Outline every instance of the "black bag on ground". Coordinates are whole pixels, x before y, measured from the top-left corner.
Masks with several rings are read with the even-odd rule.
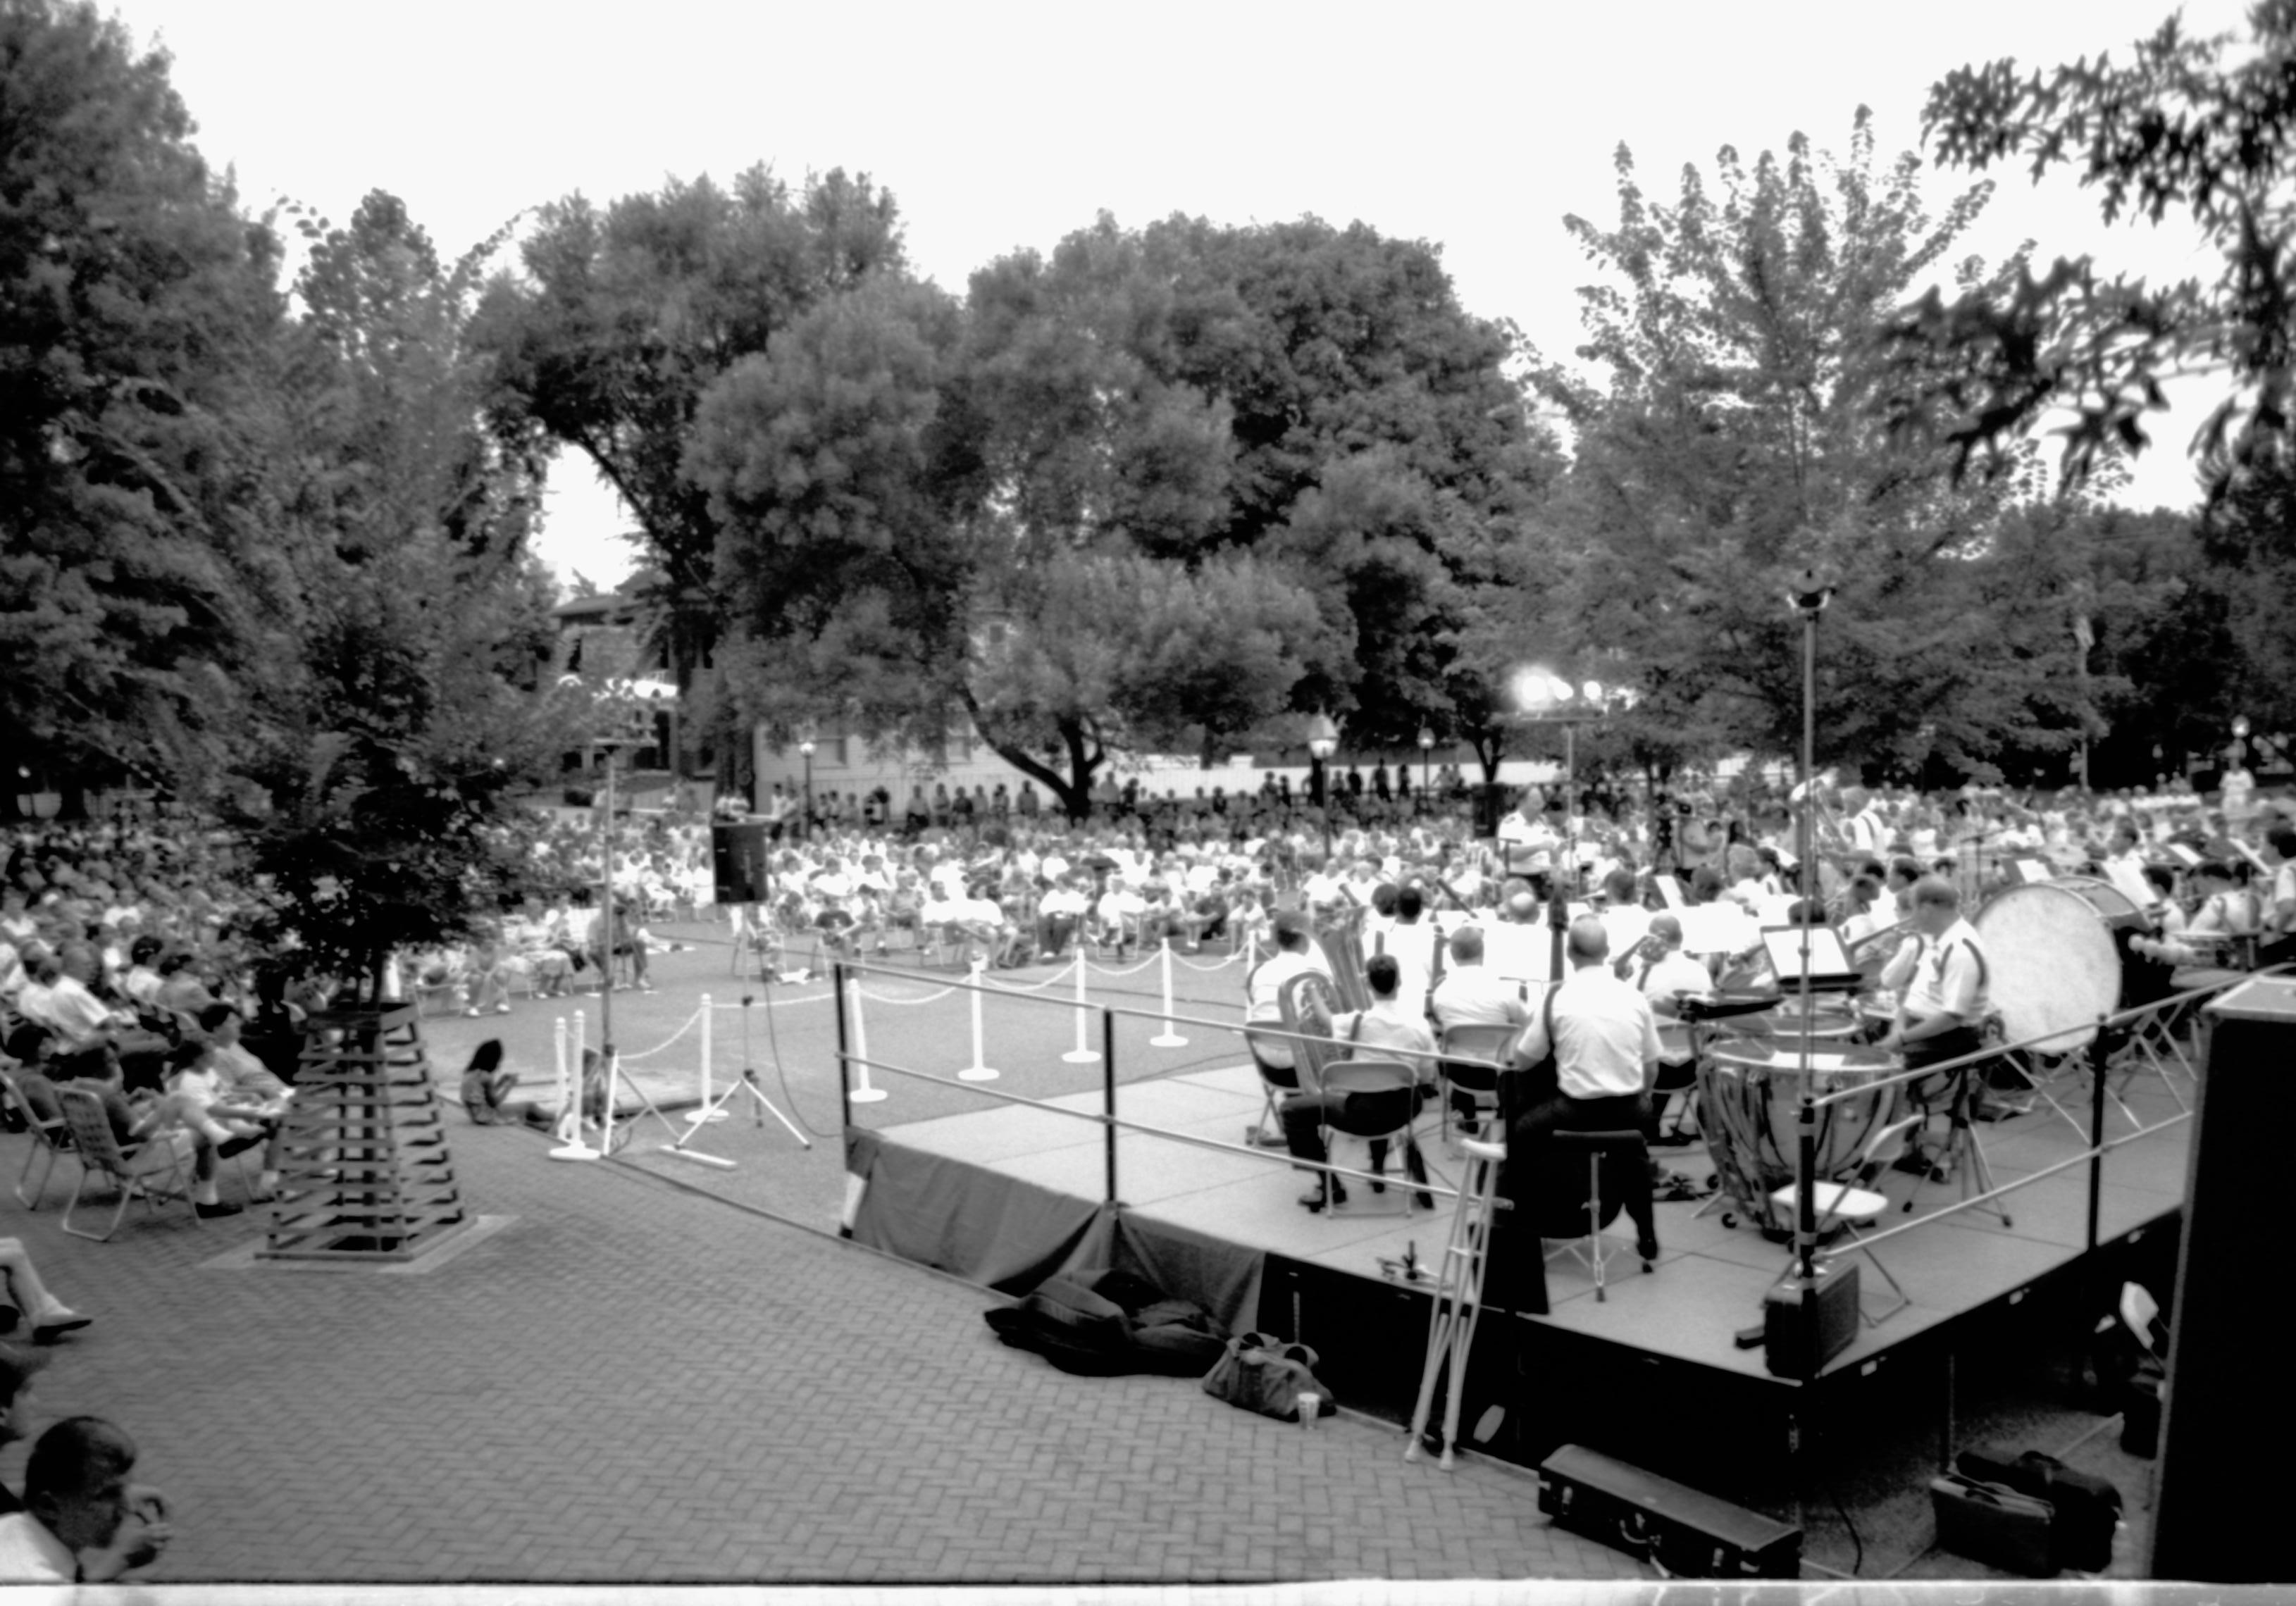
[[[2051,1550],[2053,1512],[2049,1504],[2000,1484],[1982,1481],[1954,1473],[1933,1478],[1930,1484],[1939,1546],[1953,1553],[2006,1571],[2034,1577],[2047,1577],[2059,1570]]]
[[[2099,1573],[2111,1566],[2113,1540],[2124,1505],[2120,1490],[2107,1479],[2076,1471],[2041,1451],[2029,1451],[2013,1460],[1966,1450],[1956,1458],[1956,1470],[1964,1476],[1978,1481],[2000,1484],[2049,1504],[2053,1509],[2051,1540],[2053,1556],[2059,1568]]]
[[[984,1320],[1006,1345],[1042,1354],[1054,1366],[1074,1374],[1107,1376],[1144,1373],[1198,1376],[1223,1353],[1224,1340],[1208,1315],[1192,1303],[1167,1298],[1143,1279],[1124,1271],[1110,1271],[1086,1284],[1062,1275],[1050,1278],[1017,1304],[984,1312]]]

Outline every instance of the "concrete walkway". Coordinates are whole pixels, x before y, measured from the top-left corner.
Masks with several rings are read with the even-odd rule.
[[[181,1206],[151,1220],[134,1214],[109,1245],[64,1237],[57,1224],[76,1168],[64,1159],[39,1211],[4,1209],[61,1295],[100,1319],[58,1346],[32,1397],[38,1421],[88,1411],[116,1418],[143,1446],[142,1476],[171,1494],[178,1536],[152,1582],[1082,1583],[1646,1577],[1626,1557],[1551,1528],[1537,1512],[1532,1479],[1490,1465],[1405,1465],[1394,1428],[1341,1417],[1308,1431],[1224,1407],[1184,1380],[1072,1378],[996,1342],[980,1318],[995,1297],[706,1194],[636,1164],[554,1164],[532,1134],[462,1125],[449,1128],[465,1198],[484,1225],[415,1272],[285,1270],[255,1264],[258,1214],[200,1225]],[[0,1457],[0,1479],[21,1484],[21,1446]],[[21,1163],[21,1136],[0,1139],[0,1166]]]

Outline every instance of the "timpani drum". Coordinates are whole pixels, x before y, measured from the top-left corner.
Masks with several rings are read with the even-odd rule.
[[[1733,1038],[1798,1038],[1803,1035],[1803,1021],[1797,1005],[1791,999],[1768,1011],[1718,1020],[1712,1028],[1719,1037]],[[1816,1000],[1809,1018],[1808,1036],[1832,1047],[1840,1047],[1860,1035],[1864,1024],[1858,1013],[1833,999]]]
[[[1750,1217],[1767,1228],[1780,1229],[1786,1224],[1774,1219],[1770,1195],[1796,1180],[1800,1110],[1805,1075],[1816,1097],[1873,1082],[1898,1069],[1891,1054],[1830,1039],[1809,1039],[1805,1059],[1804,1039],[1795,1036],[1736,1039],[1717,1043],[1700,1068],[1700,1110],[1721,1189]],[[1817,1110],[1816,1171],[1818,1181],[1845,1181],[1854,1174],[1874,1134],[1888,1122],[1895,1088],[1884,1085]]]
[[[2065,877],[2007,888],[1985,904],[1972,922],[1982,942],[1988,963],[1988,990],[2007,1040],[2046,1054],[2064,1054],[2086,1046],[2095,1038],[2098,1020],[2122,1006],[2128,989],[2129,939],[2150,928],[2144,914],[2112,883],[2092,877]]]

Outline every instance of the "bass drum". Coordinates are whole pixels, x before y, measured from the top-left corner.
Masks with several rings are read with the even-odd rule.
[[[2007,888],[1985,905],[1972,919],[1987,959],[1989,996],[2008,1041],[2046,1054],[2064,1054],[2087,1046],[2095,1038],[2098,1020],[2123,1006],[2129,938],[2145,931],[2149,923],[2133,903],[2110,882],[2092,877],[2066,877]]]

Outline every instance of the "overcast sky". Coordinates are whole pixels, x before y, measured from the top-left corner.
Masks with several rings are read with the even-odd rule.
[[[1015,247],[1046,249],[1105,209],[1130,225],[1178,211],[1234,224],[1314,215],[1436,242],[1470,311],[1513,320],[1550,355],[1568,355],[1579,338],[1575,290],[1590,275],[1561,225],[1567,213],[1616,224],[1614,150],[1630,146],[1647,193],[1671,200],[1684,163],[1708,168],[1718,148],[1777,149],[1798,129],[1823,148],[1845,149],[1856,106],[1871,105],[1884,154],[1914,146],[1927,86],[1957,64],[2005,54],[2038,65],[2128,45],[2170,13],[2166,0],[1949,0],[1881,8],[1836,0],[1645,0],[1641,5],[1276,4],[805,5],[667,0],[610,8],[486,0],[348,7],[275,0],[127,0],[116,10],[141,41],[164,44],[210,160],[232,166],[251,209],[291,197],[340,222],[373,187],[393,191],[451,256],[529,208],[578,189],[599,201],[705,172],[722,178],[760,160],[791,178],[835,166],[868,173],[898,195],[913,262],[958,294],[973,269]],[[2161,276],[2213,272],[2185,226],[2102,228],[2092,199],[2062,180],[2038,190],[2008,174],[1969,249],[1997,258],[2023,239]],[[621,512],[580,462],[561,460],[542,547],[554,566],[611,584],[630,566]],[[2207,401],[2186,390],[2127,498],[2143,506],[2193,500],[2184,447]],[[2197,0],[2183,8],[2188,29],[2214,33],[2241,25],[2242,0]],[[1933,209],[1970,179],[1933,173]]]

